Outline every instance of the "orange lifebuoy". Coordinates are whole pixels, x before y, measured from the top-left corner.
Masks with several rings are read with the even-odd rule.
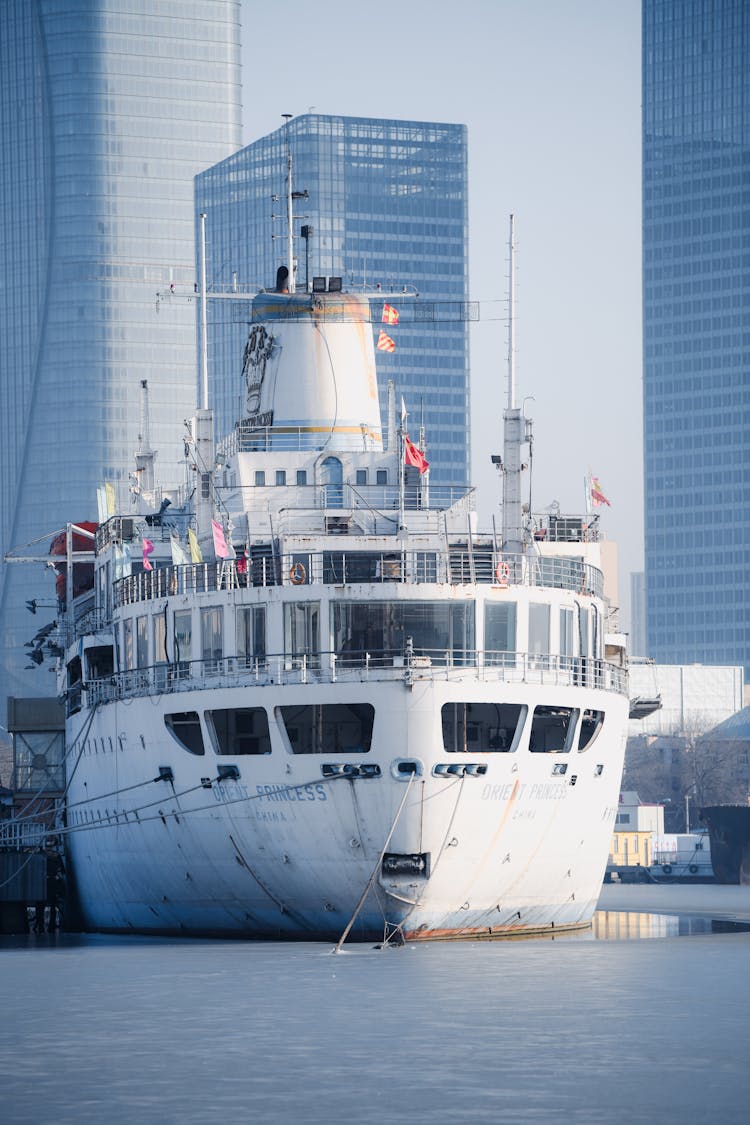
[[[306,580],[306,571],[302,562],[298,561],[291,566],[289,573],[290,582],[295,585],[304,584]]]
[[[497,564],[495,573],[498,583],[502,586],[508,586],[510,575],[510,568],[507,562],[502,561]]]

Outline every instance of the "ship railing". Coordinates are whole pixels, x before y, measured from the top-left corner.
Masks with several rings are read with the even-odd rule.
[[[410,585],[437,584],[463,585],[479,583],[503,588],[516,585],[567,590],[583,595],[603,596],[602,571],[577,559],[560,556],[501,555],[490,546],[483,548],[465,545],[451,545],[446,552],[429,550],[290,552],[277,556],[264,556],[181,565],[156,565],[153,570],[134,573],[113,583],[113,603],[115,608],[178,595],[208,593],[252,587],[398,583]]]
[[[35,821],[20,819],[11,819],[6,821],[0,821],[0,850],[10,850],[15,851],[40,848],[45,846],[47,839],[50,835],[50,829],[48,825]]]
[[[181,661],[122,671],[103,679],[91,680],[83,685],[85,706],[139,697],[241,686],[257,686],[430,680],[463,681],[468,677],[478,681],[592,688],[622,694],[627,694],[627,673],[620,667],[599,659],[532,653],[467,650],[413,649],[409,651],[384,650],[241,656]]]
[[[597,514],[562,514],[558,512],[535,513],[532,517],[532,524],[534,539],[539,542],[562,543],[597,542],[602,538],[599,523],[601,517]]]

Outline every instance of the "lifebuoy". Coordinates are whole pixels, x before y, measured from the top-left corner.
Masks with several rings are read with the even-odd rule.
[[[672,870],[672,866],[669,864],[665,864],[662,866],[662,870],[664,874],[671,874]]]
[[[690,864],[689,867],[689,872],[692,874],[696,874],[698,871],[698,866],[695,864]]]
[[[302,562],[298,561],[291,566],[289,573],[290,582],[295,585],[304,584],[306,580],[306,570]]]
[[[508,586],[510,575],[510,568],[507,562],[502,561],[497,564],[495,573],[498,583],[502,586]]]

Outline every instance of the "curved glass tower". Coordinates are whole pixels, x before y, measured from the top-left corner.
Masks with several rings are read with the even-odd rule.
[[[160,311],[155,295],[165,289],[192,294],[195,277],[193,175],[235,151],[241,142],[239,0],[21,0],[5,0],[0,6],[0,479],[0,553],[19,548],[72,520],[96,519],[96,486],[110,480],[125,502],[140,427],[139,384],[149,381],[151,444],[157,449],[162,474],[175,477],[182,448],[183,421],[194,409],[196,397],[195,310],[190,302],[173,301]],[[5,721],[5,696],[50,694],[52,677],[44,669],[25,671],[24,643],[55,610],[31,619],[23,602],[55,590],[40,565],[0,565],[0,723]],[[49,545],[45,538],[33,552],[44,555]]]

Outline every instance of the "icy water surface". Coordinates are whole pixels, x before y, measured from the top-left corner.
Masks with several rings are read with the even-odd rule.
[[[390,1122],[634,1122],[745,1123],[750,1105],[750,933],[671,935],[660,921],[652,935],[639,923],[634,941],[618,936],[532,941],[426,944],[382,951],[360,945],[334,956],[329,945],[107,938],[6,940],[0,951],[2,990],[0,1119],[7,1125],[24,1123],[237,1122],[383,1123]]]

